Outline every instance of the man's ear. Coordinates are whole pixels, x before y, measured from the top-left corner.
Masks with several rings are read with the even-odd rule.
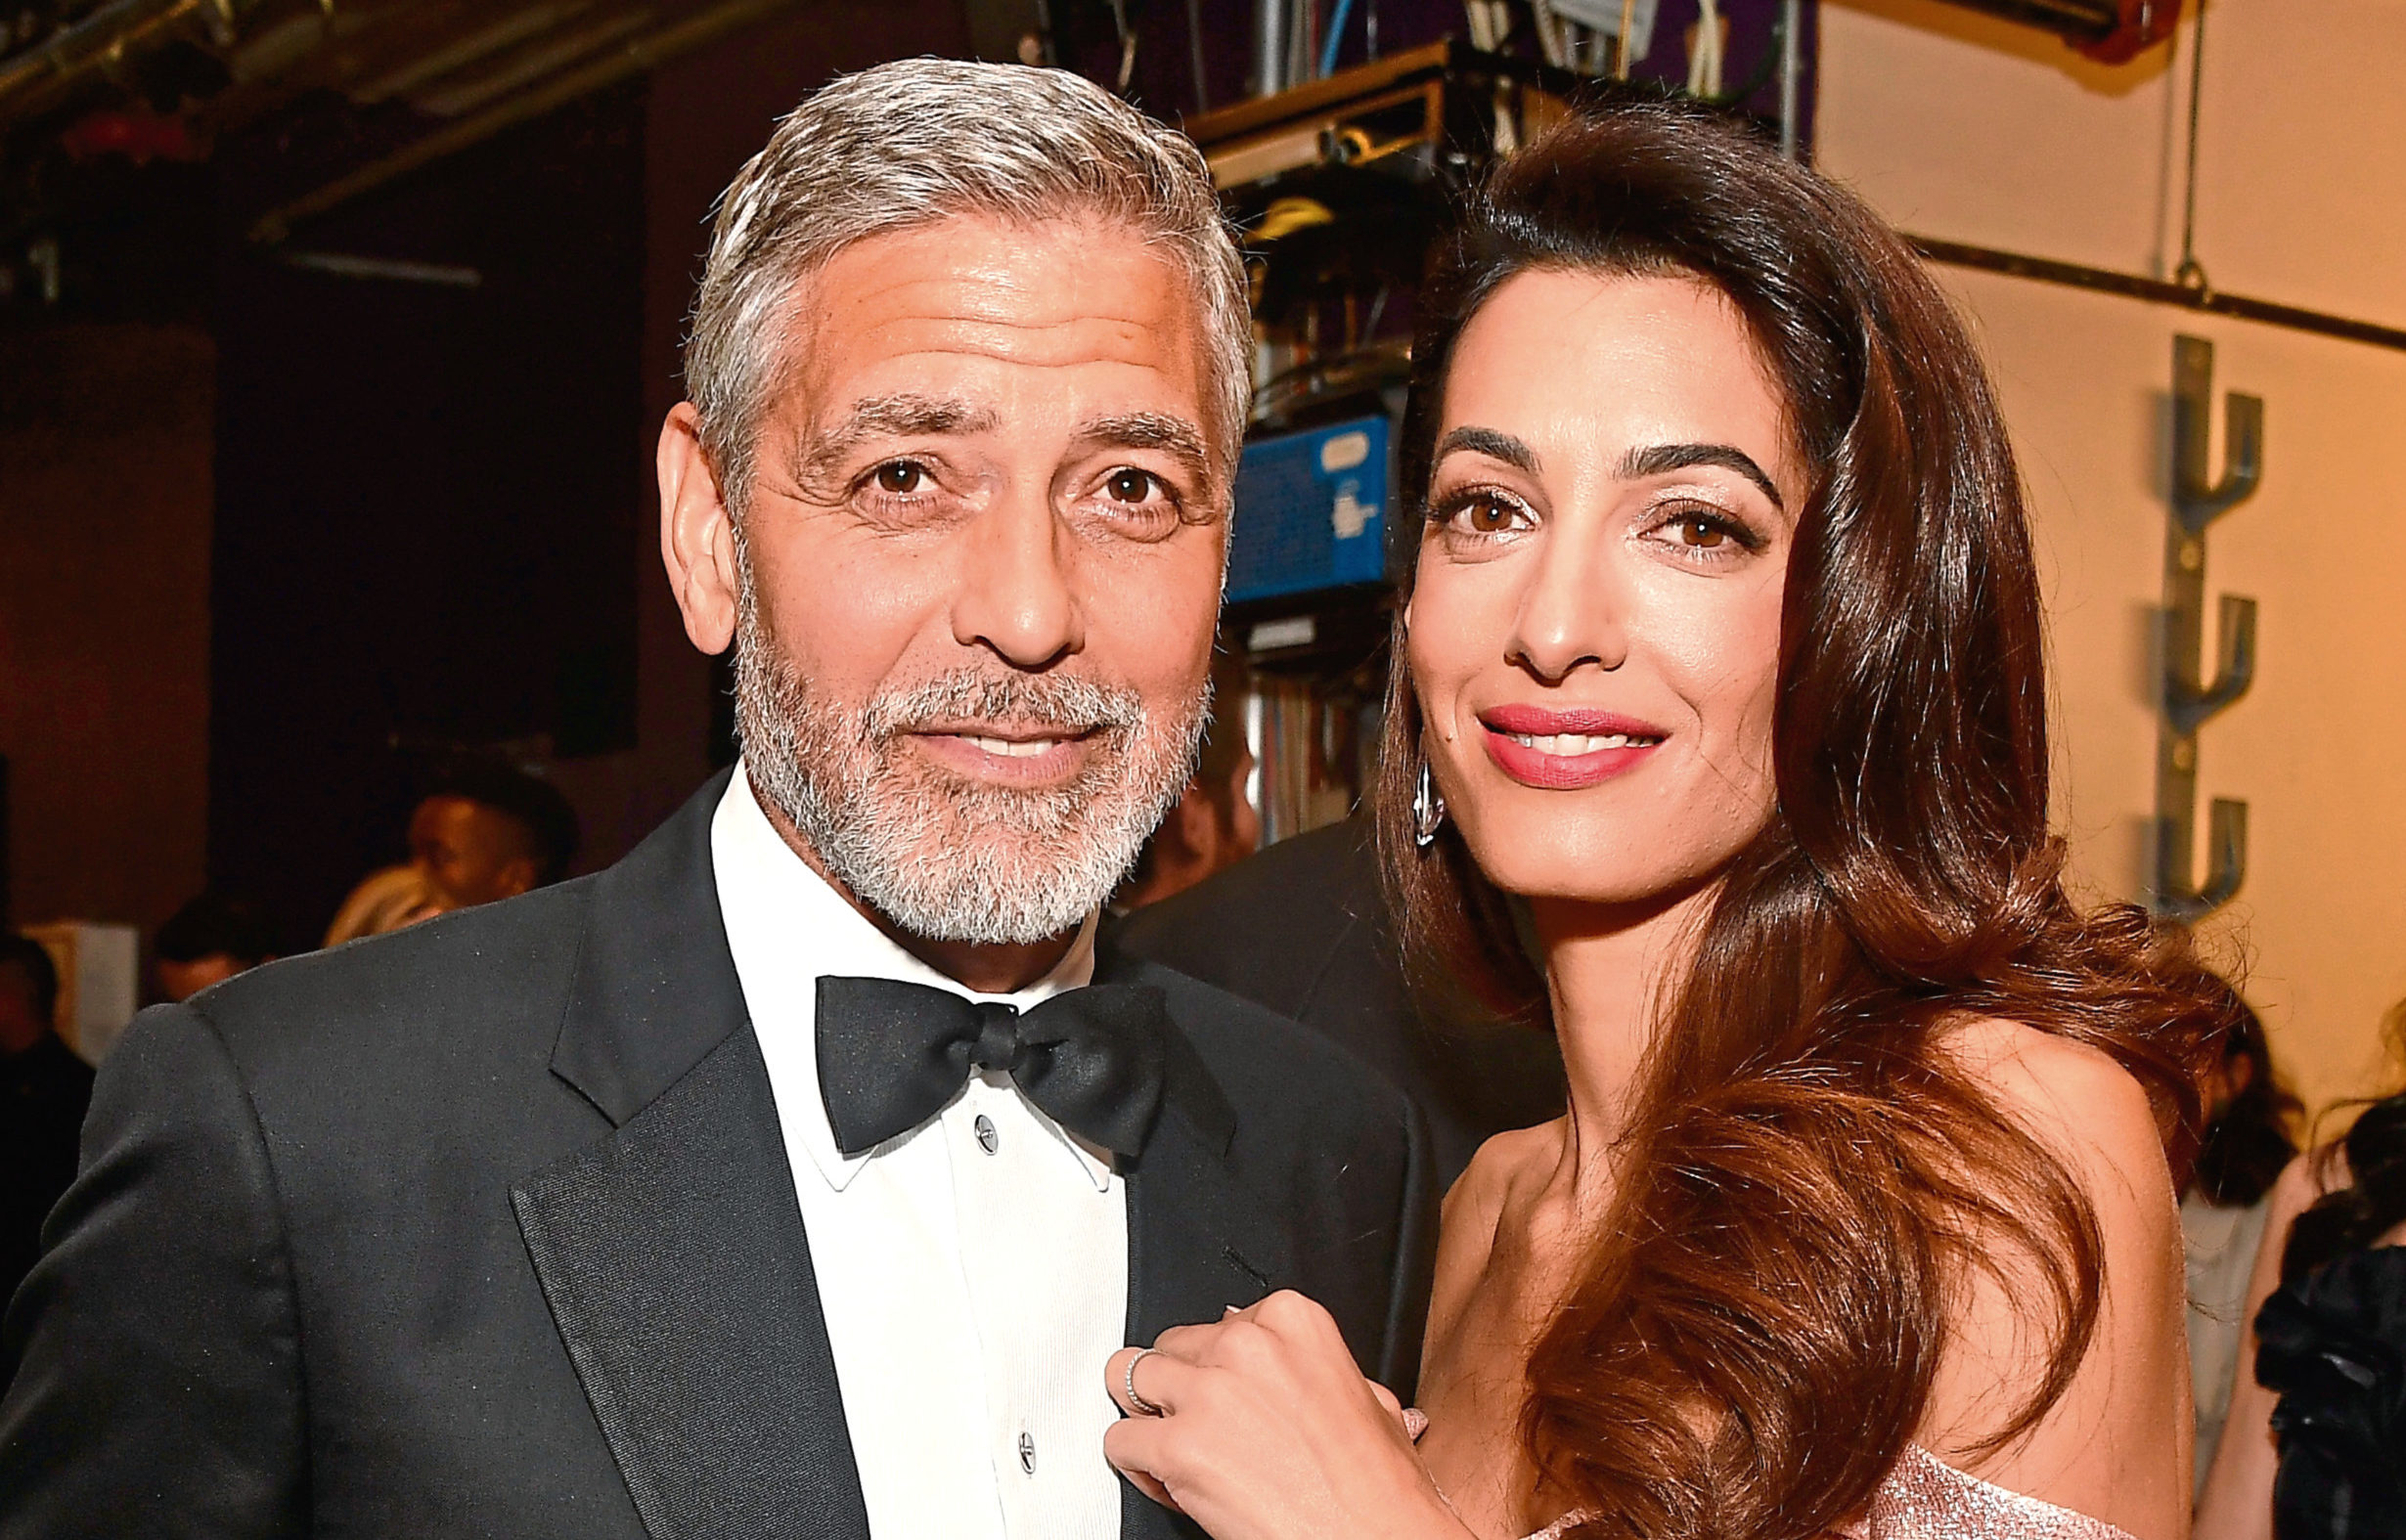
[[[663,560],[691,640],[706,654],[725,651],[734,637],[737,608],[738,579],[735,562],[733,518],[702,449],[698,412],[691,402],[681,403],[671,410],[663,425],[656,456],[661,514],[661,545]]]

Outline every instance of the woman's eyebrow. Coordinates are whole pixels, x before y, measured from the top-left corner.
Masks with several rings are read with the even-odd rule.
[[[1757,485],[1779,511],[1786,512],[1784,502],[1774,483],[1754,459],[1732,445],[1691,443],[1632,447],[1624,458],[1619,472],[1622,479],[1634,480],[1702,465],[1719,466],[1739,473]]]
[[[1539,460],[1533,448],[1517,438],[1493,429],[1476,426],[1460,426],[1449,431],[1440,440],[1431,463],[1439,462],[1456,451],[1474,452],[1513,466],[1531,475],[1539,474]]]

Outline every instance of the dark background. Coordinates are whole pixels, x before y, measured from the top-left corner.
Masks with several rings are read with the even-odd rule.
[[[68,154],[10,139],[8,197],[36,196],[38,222],[0,220],[0,750],[8,765],[0,915],[19,924],[78,917],[154,926],[203,885],[252,898],[291,946],[310,946],[359,876],[402,856],[402,823],[430,758],[454,747],[498,748],[545,768],[580,811],[586,870],[620,856],[729,755],[723,674],[688,645],[658,566],[650,459],[658,421],[679,397],[677,351],[716,195],[783,112],[834,73],[912,54],[1008,53],[1034,0],[827,0],[796,7],[419,168],[294,225],[280,245],[250,239],[258,218],[423,130],[396,110],[303,94],[187,156]],[[1139,42],[1129,96],[1173,121],[1197,103],[1183,0],[1130,0]],[[1382,55],[1461,30],[1452,0],[1357,0],[1338,62],[1359,62],[1373,11]],[[1247,0],[1202,0],[1206,89],[1214,106],[1242,99],[1251,66]],[[1061,62],[1110,82],[1120,47],[1103,0],[1050,0]],[[1752,74],[1778,0],[1723,0],[1733,23],[1732,82]],[[1695,0],[1665,0],[1646,72],[1678,73]],[[348,276],[292,264],[298,252],[424,265],[419,280]],[[45,237],[63,251],[57,299],[36,297],[29,252]]]

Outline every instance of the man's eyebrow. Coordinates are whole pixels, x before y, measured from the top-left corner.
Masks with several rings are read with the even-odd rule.
[[[1511,465],[1531,475],[1539,474],[1540,462],[1535,450],[1516,437],[1493,429],[1476,426],[1462,426],[1449,431],[1439,441],[1431,463],[1441,462],[1451,453],[1462,451],[1477,453]]]
[[[1665,474],[1696,466],[1716,466],[1732,470],[1752,481],[1769,500],[1776,510],[1786,512],[1784,501],[1771,479],[1754,459],[1732,445],[1690,443],[1632,447],[1624,458],[1618,472],[1621,478],[1631,480]]]
[[[1083,423],[1076,434],[1079,442],[1105,447],[1161,450],[1181,462],[1191,474],[1207,478],[1212,464],[1204,435],[1198,425],[1188,419],[1169,414],[1139,412],[1099,417]]]
[[[996,424],[992,412],[956,398],[934,397],[910,392],[857,399],[842,418],[804,437],[796,455],[797,468],[804,476],[832,469],[862,443],[876,438],[990,432]]]

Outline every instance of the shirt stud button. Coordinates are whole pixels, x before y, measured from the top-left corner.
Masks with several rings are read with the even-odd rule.
[[[999,1145],[999,1135],[995,1125],[987,1115],[979,1114],[974,1118],[973,1128],[978,1144],[990,1156],[997,1153]]]
[[[1024,1430],[1019,1434],[1017,1445],[1019,1461],[1025,1474],[1032,1476],[1036,1467],[1036,1449],[1032,1434]]]

